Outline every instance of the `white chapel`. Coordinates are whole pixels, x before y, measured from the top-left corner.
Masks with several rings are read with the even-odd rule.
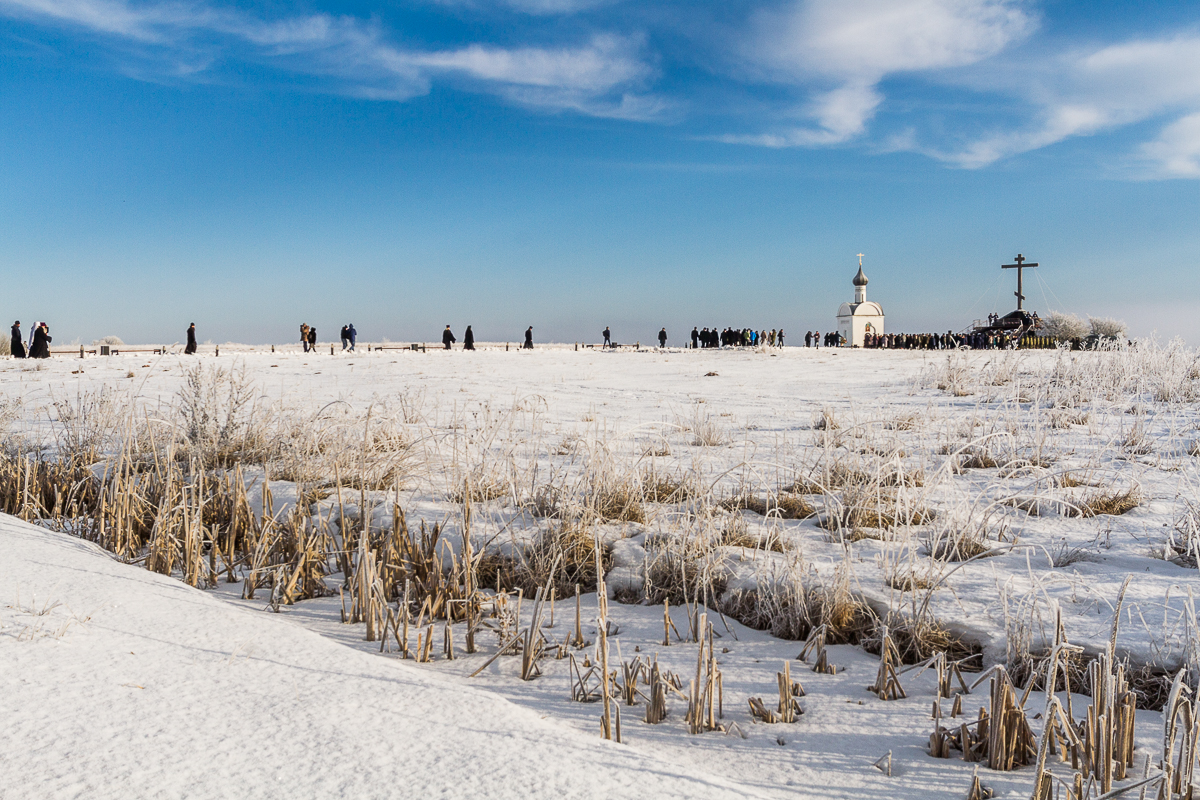
[[[841,303],[837,315],[838,331],[845,340],[847,346],[856,347],[863,347],[866,334],[880,335],[885,333],[884,322],[884,313],[880,305],[866,300],[866,288],[868,281],[862,269],[863,254],[859,254],[859,269],[853,280],[854,292],[854,303]]]

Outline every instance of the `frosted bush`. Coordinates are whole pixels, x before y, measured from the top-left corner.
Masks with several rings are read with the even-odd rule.
[[[1090,326],[1076,315],[1053,310],[1043,324],[1044,334],[1060,342],[1085,338],[1091,331]]]
[[[1089,322],[1091,326],[1091,333],[1099,337],[1122,339],[1126,336],[1127,330],[1127,326],[1124,322],[1108,317],[1089,317]]]
[[[120,338],[114,335],[110,335],[97,340],[93,341],[93,345],[123,346],[126,344]]]

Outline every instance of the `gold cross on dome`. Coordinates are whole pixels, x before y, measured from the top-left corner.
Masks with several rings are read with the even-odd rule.
[[[856,255],[859,259],[859,264],[861,268],[862,265],[862,260],[864,256],[863,252]]]

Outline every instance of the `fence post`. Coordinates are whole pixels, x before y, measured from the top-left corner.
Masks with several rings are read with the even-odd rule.
[[[215,355],[219,357],[219,345],[216,345],[215,350]]]

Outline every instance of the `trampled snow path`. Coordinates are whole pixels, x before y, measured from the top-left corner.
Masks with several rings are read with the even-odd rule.
[[[85,542],[5,517],[0,518],[0,703],[0,795],[6,800],[76,798],[555,798],[720,798],[765,796],[748,787],[667,763],[647,753],[584,735],[489,693],[400,662],[345,647],[278,616],[239,608],[169,578],[119,563]]]

